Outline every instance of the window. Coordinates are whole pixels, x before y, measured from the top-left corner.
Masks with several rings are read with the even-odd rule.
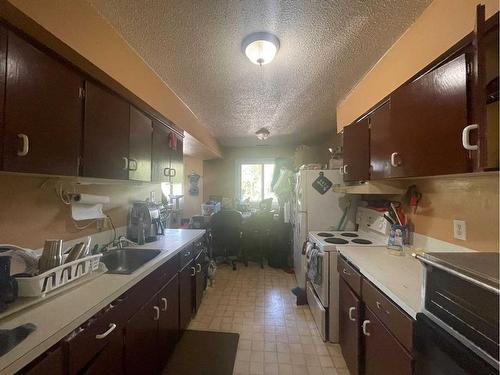
[[[243,201],[247,199],[253,203],[257,203],[265,199],[270,198],[275,199],[275,195],[271,190],[271,184],[274,171],[274,162],[243,162],[239,164],[239,171],[237,185],[238,183],[239,198]]]

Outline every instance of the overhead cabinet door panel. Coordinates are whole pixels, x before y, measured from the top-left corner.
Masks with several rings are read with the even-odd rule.
[[[394,152],[394,140],[391,139],[391,103],[389,101],[379,107],[370,114],[370,153],[371,179],[379,179],[391,177],[391,166],[390,161],[391,153]]]
[[[356,123],[348,126],[344,128],[343,138],[344,150],[344,154],[343,158],[344,162],[344,181],[365,181],[369,179],[370,150],[369,149],[369,126],[368,128],[369,119],[366,118]]]
[[[153,120],[152,162],[152,180],[158,182],[165,181],[169,181],[170,178],[171,154],[169,146],[168,129],[163,124]]]
[[[183,181],[183,139],[180,137],[170,132],[171,142],[170,148],[171,150],[171,182],[177,184],[181,184]]]
[[[80,150],[83,105],[79,94],[84,81],[77,73],[9,31],[8,39],[5,114],[4,169],[8,171],[64,175],[77,175]]]
[[[2,166],[3,145],[4,133],[4,113],[5,91],[6,70],[7,58],[7,30],[0,26],[0,169]]]
[[[391,164],[390,177],[424,176],[470,172],[471,168],[467,153],[462,144],[462,131],[467,125],[467,80],[466,55],[461,55],[453,60],[421,76],[414,81],[399,88],[391,96],[391,137],[387,140],[391,146],[391,153],[389,157]]]
[[[130,135],[129,158],[129,179],[141,181],[151,181],[151,153],[152,131],[152,122],[150,118],[131,105],[130,110]]]
[[[83,164],[83,176],[90,177],[116,179],[128,179],[129,173],[129,111],[130,106],[127,102],[103,88],[87,80],[86,85]]]

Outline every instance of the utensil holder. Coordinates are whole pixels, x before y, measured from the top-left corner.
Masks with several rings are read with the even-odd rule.
[[[393,224],[391,225],[390,234],[388,240],[388,248],[392,250],[403,251],[404,245],[409,243],[409,229],[407,225]]]

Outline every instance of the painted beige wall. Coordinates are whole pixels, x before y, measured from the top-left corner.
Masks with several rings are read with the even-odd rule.
[[[221,153],[217,142],[210,132],[191,111],[187,105],[178,97],[112,27],[108,22],[103,19],[91,5],[84,0],[8,0],[11,4],[76,51],[170,120],[190,134],[206,147],[208,151],[216,157],[220,157]]]
[[[184,156],[184,173],[185,177],[184,188],[184,193],[183,212],[182,214],[183,218],[189,218],[195,215],[201,215],[201,205],[203,202],[203,186],[204,182],[203,171],[203,160],[198,158],[188,157],[190,156]],[[198,184],[199,190],[199,194],[195,196],[190,195],[189,190],[189,181],[188,176],[193,172],[201,176]]]
[[[492,174],[472,177],[418,179],[411,181],[407,181],[408,185],[416,184],[419,192],[423,195],[416,214],[410,214],[410,219],[414,226],[416,232],[473,249],[483,251],[499,251],[499,181],[497,172]],[[466,220],[467,241],[453,239],[453,219]]]
[[[285,157],[293,158],[295,146],[285,146],[283,147],[252,147],[230,148],[224,149],[224,159],[205,160],[203,164],[204,184],[204,200],[207,200],[210,195],[221,195],[225,197],[234,198],[235,196],[236,160],[241,159]]]
[[[54,178],[5,174],[0,174],[0,237],[0,243],[11,243],[32,248],[42,247],[45,238],[57,238],[65,240],[73,239],[97,232],[96,225],[79,232],[75,227],[71,218],[70,207],[61,202],[55,192],[55,187],[58,180]],[[105,185],[77,186],[78,192],[110,196],[112,202],[104,207],[104,212],[111,216],[116,227],[126,225],[128,211],[131,201],[148,199],[150,191],[155,191],[158,199],[161,195],[160,184],[153,184],[131,185],[127,183],[121,184]],[[72,185],[65,183],[64,190],[72,190]]]
[[[360,81],[344,99],[337,104],[337,130],[340,131],[344,126],[348,125],[382,99],[464,37],[474,29],[476,4],[481,3],[486,5],[486,18],[499,11],[499,0],[434,0],[415,22]]]

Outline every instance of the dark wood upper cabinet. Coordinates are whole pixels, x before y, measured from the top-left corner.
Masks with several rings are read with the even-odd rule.
[[[485,5],[477,5],[476,24],[474,32],[472,73],[471,75],[470,122],[475,128],[476,124],[478,129],[471,129],[470,137],[470,153],[475,162],[474,166],[476,170],[499,170],[499,100],[498,88],[499,74],[499,17],[498,12],[489,19],[485,21]]]
[[[129,176],[129,123],[130,107],[127,102],[109,91],[89,81],[86,81],[85,100],[84,142],[83,153],[83,176],[90,177],[127,180]]]
[[[151,157],[152,135],[152,120],[136,108],[130,105],[130,129],[129,152],[129,179],[140,181],[151,181]]]
[[[165,182],[170,180],[170,159],[171,159],[168,135],[169,133],[168,129],[161,123],[153,119],[152,151],[152,180],[156,182]]]
[[[351,375],[356,375],[361,373],[360,365],[361,363],[361,330],[362,304],[360,300],[343,279],[340,277],[339,292],[339,343],[347,366]]]
[[[170,132],[169,137],[170,137],[171,161],[171,166],[170,164],[171,172],[171,182],[177,184],[183,183],[183,139],[172,132]]]
[[[369,179],[370,154],[369,131],[369,118],[365,116],[365,118],[344,128],[343,133],[343,142],[344,146],[343,155],[343,160],[344,164],[343,171],[344,175],[343,176],[344,181],[365,181]]]
[[[390,137],[384,141],[391,147],[389,159],[391,165],[390,177],[403,177],[426,176],[471,172],[472,164],[467,152],[462,145],[462,132],[468,124],[467,107],[467,60],[465,54],[462,54],[397,89],[391,96],[391,127]]]
[[[159,293],[159,306],[161,311],[160,315],[158,333],[158,340],[159,362],[160,369],[162,369],[166,364],[170,355],[175,347],[179,337],[179,279],[177,273]]]
[[[3,153],[4,125],[4,113],[5,91],[6,72],[7,58],[7,30],[0,25],[0,168],[2,167],[3,163],[2,157]]]
[[[370,171],[371,179],[379,179],[391,177],[391,167],[390,160],[391,152],[393,152],[393,145],[391,142],[391,104],[389,100],[376,109],[370,114]]]
[[[392,335],[369,308],[365,308],[365,319],[363,323],[364,328],[364,375],[384,375],[388,374],[409,375],[413,374],[413,360],[411,356]]]
[[[3,140],[3,170],[18,172],[65,175],[73,176],[78,175],[81,140],[83,108],[81,95],[83,80],[79,74],[27,42],[12,32],[8,32],[7,62],[4,135]]]

